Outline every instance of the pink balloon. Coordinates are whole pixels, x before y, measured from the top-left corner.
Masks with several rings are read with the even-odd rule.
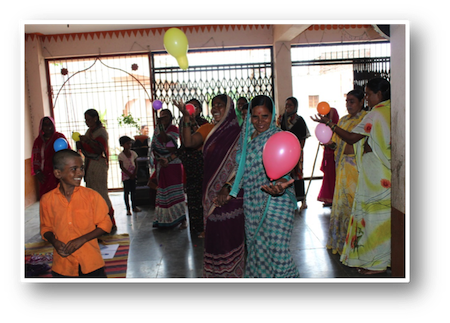
[[[333,132],[329,127],[322,123],[321,123],[316,127],[315,132],[315,134],[317,138],[320,142],[324,144],[329,142],[332,136]]]
[[[287,131],[281,131],[271,136],[266,143],[263,149],[263,162],[267,175],[271,181],[278,179],[290,172],[297,164],[299,160],[301,151],[300,143],[296,136],[292,133]]]
[[[191,115],[195,112],[195,108],[194,105],[190,104],[187,104],[186,107],[186,109],[189,113]]]

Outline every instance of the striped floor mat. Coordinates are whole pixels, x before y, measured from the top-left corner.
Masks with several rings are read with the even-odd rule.
[[[51,278],[51,266],[53,258],[53,249],[52,245],[45,241],[25,245],[25,263],[26,267],[25,274],[25,278]],[[111,244],[120,244],[113,259],[105,259],[105,270],[108,278],[126,278],[127,266],[129,247],[129,234],[120,234],[122,235],[104,236],[101,237],[102,243],[106,245]],[[34,266],[26,266],[31,264]]]

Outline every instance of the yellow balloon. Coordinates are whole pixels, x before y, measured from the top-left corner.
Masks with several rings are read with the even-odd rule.
[[[78,132],[73,132],[72,137],[73,140],[77,142],[78,141],[80,140],[80,133]]]
[[[164,46],[167,52],[171,55],[178,60],[181,58],[182,64],[178,63],[182,69],[187,69],[188,65],[187,63],[187,59],[186,55],[188,50],[188,41],[186,36],[183,31],[177,28],[171,28],[166,31],[164,38]]]
[[[186,55],[182,56],[179,56],[177,59],[178,64],[181,69],[186,70],[187,70],[189,66],[188,61],[188,59]]]

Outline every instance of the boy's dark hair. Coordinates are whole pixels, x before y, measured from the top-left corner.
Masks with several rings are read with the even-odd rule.
[[[66,163],[65,164],[65,159],[68,158],[78,157],[81,158],[81,155],[76,152],[76,151],[69,149],[62,149],[64,150],[60,150],[55,153],[52,159],[53,165],[53,169],[63,170]]]
[[[122,146],[126,143],[134,140],[127,136],[123,136],[119,138],[120,147],[121,146]]]

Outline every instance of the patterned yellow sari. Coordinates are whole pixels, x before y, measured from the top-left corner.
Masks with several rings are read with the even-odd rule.
[[[350,216],[351,214],[358,176],[358,172],[356,166],[355,155],[345,155],[344,151],[347,144],[337,135],[333,133],[332,141],[336,143],[337,147],[335,151],[336,171],[336,181],[330,218],[329,233],[327,243],[327,248],[332,250],[333,254],[337,253],[342,254],[344,244],[347,233]],[[339,127],[351,133],[353,128],[359,124],[367,112],[363,110],[353,117],[349,114],[341,118],[338,123]]]
[[[390,248],[391,234],[391,170],[390,107],[390,100],[386,100],[375,106],[358,125],[352,131],[367,136],[354,145],[357,167],[359,173],[357,187],[350,221],[341,260],[347,266],[364,268],[368,270],[379,271],[386,270],[391,264],[391,252]],[[364,152],[364,145],[366,141],[371,148],[372,152]]]

